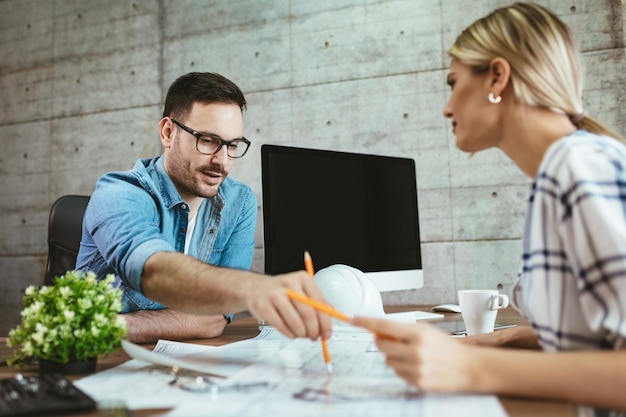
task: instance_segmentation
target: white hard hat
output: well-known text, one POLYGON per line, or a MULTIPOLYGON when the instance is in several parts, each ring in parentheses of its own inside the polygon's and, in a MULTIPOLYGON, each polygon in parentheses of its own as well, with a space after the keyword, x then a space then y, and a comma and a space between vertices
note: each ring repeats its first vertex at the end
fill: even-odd
MULTIPOLYGON (((381 317, 385 316, 382 300, 380 293, 370 278, 361 271, 355 268, 341 264, 335 264, 320 270, 315 274, 315 280, 322 292, 327 302, 340 311, 347 315, 352 316, 361 315, 359 316, 381 317)), ((335 324, 347 325, 346 323, 335 321, 335 324)))

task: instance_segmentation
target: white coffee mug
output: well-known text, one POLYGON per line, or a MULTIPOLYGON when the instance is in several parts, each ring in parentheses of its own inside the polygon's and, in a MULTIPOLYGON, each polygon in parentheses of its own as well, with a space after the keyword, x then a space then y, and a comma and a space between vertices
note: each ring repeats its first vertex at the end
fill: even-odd
POLYGON ((509 299, 507 295, 498 293, 498 290, 460 290, 458 293, 459 303, 463 320, 465 325, 468 336, 485 333, 493 333, 498 309, 506 308, 509 304, 509 299))

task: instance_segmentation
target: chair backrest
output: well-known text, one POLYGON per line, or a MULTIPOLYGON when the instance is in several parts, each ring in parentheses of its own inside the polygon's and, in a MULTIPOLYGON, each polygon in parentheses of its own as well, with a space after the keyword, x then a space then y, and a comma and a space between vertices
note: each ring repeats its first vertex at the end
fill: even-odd
POLYGON ((75 269, 76 261, 82 234, 82 220, 90 197, 78 195, 67 195, 61 197, 53 203, 50 213, 48 233, 48 257, 46 270, 44 278, 44 285, 49 285, 53 284, 55 276, 63 275, 68 271, 75 269))

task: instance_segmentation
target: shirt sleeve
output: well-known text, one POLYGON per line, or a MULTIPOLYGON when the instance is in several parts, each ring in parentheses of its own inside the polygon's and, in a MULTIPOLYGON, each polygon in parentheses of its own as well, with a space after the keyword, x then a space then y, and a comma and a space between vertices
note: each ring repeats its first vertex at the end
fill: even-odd
POLYGON ((596 331, 602 329, 615 336, 626 337, 626 176, 622 165, 624 161, 606 149, 596 148, 593 152, 589 152, 589 148, 582 148, 585 152, 573 152, 558 174, 562 186, 561 213, 563 238, 567 256, 575 270, 582 309, 590 328, 596 331))
POLYGON ((84 223, 106 263, 113 268, 125 285, 141 293, 141 276, 145 262, 153 254, 160 251, 175 251, 173 245, 163 238, 160 229, 160 218, 155 201, 151 195, 135 181, 135 183, 123 174, 110 173, 104 176, 98 180, 95 190, 90 199, 90 209, 86 212, 84 223))

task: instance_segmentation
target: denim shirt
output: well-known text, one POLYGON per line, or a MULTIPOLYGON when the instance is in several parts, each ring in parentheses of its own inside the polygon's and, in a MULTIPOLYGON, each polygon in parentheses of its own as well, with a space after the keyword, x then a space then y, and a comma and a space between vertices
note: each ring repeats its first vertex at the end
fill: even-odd
MULTIPOLYGON (((156 252, 169 251, 184 252, 185 240, 189 215, 189 207, 179 194, 164 168, 162 155, 152 159, 139 159, 131 171, 107 173, 98 180, 84 216, 81 243, 76 265, 77 269, 95 272, 100 280, 110 273, 116 275, 116 283, 123 291, 124 312, 161 309, 166 307, 144 296, 141 287, 141 276, 144 265, 148 258, 156 252)), ((237 180, 227 177, 221 185, 217 196, 203 201, 198 211, 188 254, 206 263, 217 266, 246 270, 250 268, 254 251, 257 214, 257 199, 250 188, 237 180)))

